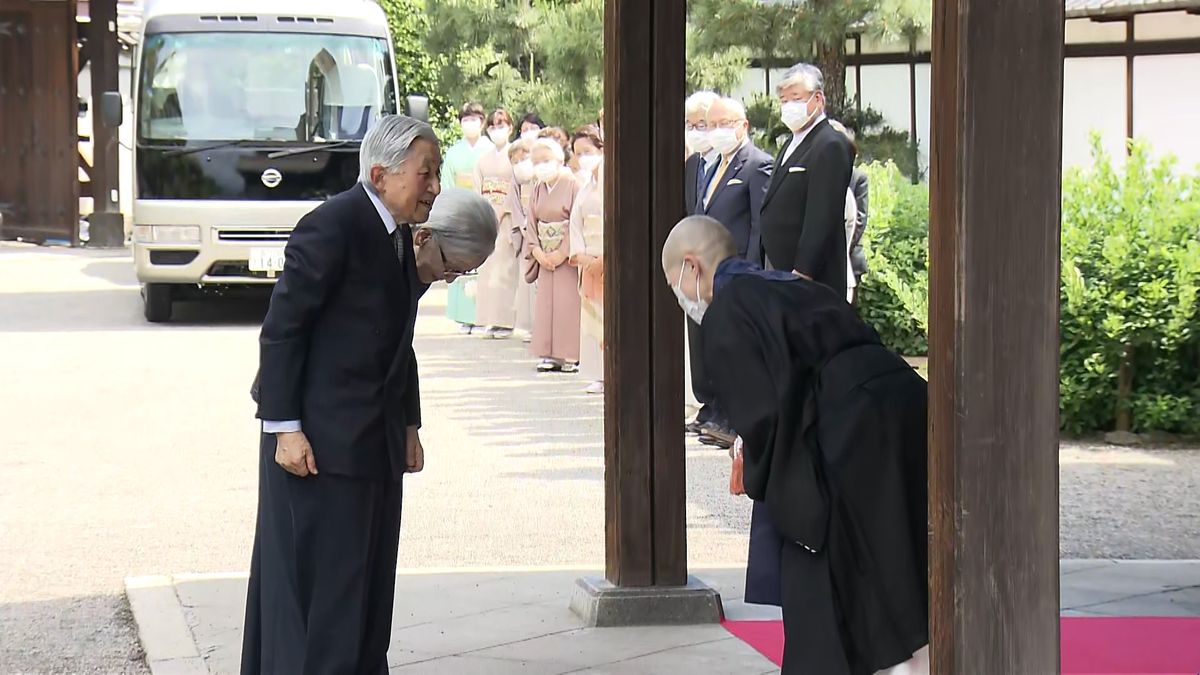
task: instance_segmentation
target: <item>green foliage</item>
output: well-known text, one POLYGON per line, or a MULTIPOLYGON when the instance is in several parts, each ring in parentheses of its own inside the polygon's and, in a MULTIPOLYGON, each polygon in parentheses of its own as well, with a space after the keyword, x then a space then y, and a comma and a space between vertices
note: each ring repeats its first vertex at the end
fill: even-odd
MULTIPOLYGON (((425 0, 431 27, 424 42, 428 53, 439 54, 440 97, 450 114, 465 102, 476 101, 488 108, 505 107, 515 118, 528 111, 537 111, 547 122, 569 129, 596 120, 602 103, 603 0, 425 0)), ((457 140, 453 132, 444 140, 457 140)))
POLYGON ((1093 137, 1093 168, 1069 171, 1063 181, 1062 283, 1062 399, 1064 428, 1070 432, 1113 428, 1121 411, 1128 411, 1134 430, 1200 433, 1200 315, 1197 311, 1197 297, 1200 286, 1200 179, 1195 175, 1179 175, 1172 158, 1153 160, 1145 143, 1134 142, 1122 171, 1116 167, 1093 137), (1123 367, 1132 384, 1128 398, 1122 396, 1118 385, 1123 367))
POLYGON ((922 184, 915 185, 892 163, 872 163, 862 167, 867 172, 870 199, 868 223, 863 240, 871 271, 862 280, 858 290, 858 304, 862 317, 876 329, 889 347, 906 355, 924 355, 927 351, 928 305, 927 301, 928 213, 928 187, 922 184))
POLYGON ((430 24, 426 14, 424 0, 378 0, 386 16, 394 48, 398 90, 402 97, 411 94, 421 94, 430 98, 432 124, 437 128, 446 128, 452 119, 447 116, 446 103, 439 97, 438 76, 439 65, 437 61, 425 47, 425 41, 429 33, 430 24))
MULTIPOLYGON (((1172 158, 1154 160, 1145 143, 1134 143, 1122 169, 1103 153, 1097 136, 1093 142, 1094 165, 1086 170, 1069 170, 1063 180, 1061 320, 1061 422, 1064 432, 1075 434, 1114 429, 1122 414, 1129 418, 1131 430, 1200 434, 1200 212, 1200 175, 1181 173, 1172 158)), ((909 184, 892 163, 867 165, 870 184, 870 216, 865 238, 871 271, 859 287, 862 316, 879 331, 888 345, 910 355, 924 353, 927 328, 927 187, 909 184)))

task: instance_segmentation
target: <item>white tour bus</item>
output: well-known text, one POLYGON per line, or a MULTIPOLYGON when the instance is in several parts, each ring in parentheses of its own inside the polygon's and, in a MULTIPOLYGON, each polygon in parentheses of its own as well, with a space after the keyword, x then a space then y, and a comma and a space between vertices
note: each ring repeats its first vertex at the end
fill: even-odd
POLYGON ((135 87, 136 130, 135 143, 134 255, 147 321, 168 321, 174 300, 209 289, 273 284, 283 264, 283 248, 296 221, 323 200, 354 185, 358 176, 358 148, 369 125, 381 115, 398 112, 398 99, 391 43, 384 14, 373 0, 151 0, 144 12, 135 87))

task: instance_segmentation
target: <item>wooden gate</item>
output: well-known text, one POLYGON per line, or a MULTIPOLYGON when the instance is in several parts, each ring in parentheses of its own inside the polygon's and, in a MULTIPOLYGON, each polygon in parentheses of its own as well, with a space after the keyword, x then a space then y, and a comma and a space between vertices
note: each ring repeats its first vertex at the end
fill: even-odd
POLYGON ((19 239, 40 243, 51 239, 78 244, 78 210, 79 197, 78 166, 76 17, 74 0, 0 0, 0 239, 19 239))

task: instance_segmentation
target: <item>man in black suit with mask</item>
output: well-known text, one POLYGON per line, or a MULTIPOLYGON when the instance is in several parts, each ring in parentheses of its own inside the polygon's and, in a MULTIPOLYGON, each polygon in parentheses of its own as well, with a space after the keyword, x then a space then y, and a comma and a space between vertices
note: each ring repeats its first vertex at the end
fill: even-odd
POLYGON ((286 247, 284 273, 275 287, 261 333, 259 373, 253 390, 263 428, 259 452, 259 502, 243 639, 242 674, 260 674, 387 673, 404 474, 422 470, 425 455, 418 433, 421 422, 417 366, 412 345, 418 301, 429 284, 478 267, 493 250, 497 227, 494 211, 485 199, 462 189, 439 196, 441 156, 436 136, 428 124, 393 114, 379 119, 361 142, 359 184, 318 206, 297 224, 286 247))
POLYGON ((846 190, 850 183, 855 152, 849 139, 830 125, 826 117, 822 74, 815 66, 799 63, 787 71, 777 89, 781 104, 783 120, 794 134, 776 160, 771 183, 765 196, 761 215, 762 237, 767 266, 772 269, 790 271, 830 287, 844 298, 847 291, 847 245, 845 227, 846 190))

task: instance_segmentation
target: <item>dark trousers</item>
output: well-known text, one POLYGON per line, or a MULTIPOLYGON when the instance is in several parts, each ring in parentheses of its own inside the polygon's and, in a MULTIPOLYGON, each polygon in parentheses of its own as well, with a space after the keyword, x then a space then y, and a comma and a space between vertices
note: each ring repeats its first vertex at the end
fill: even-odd
POLYGON ((389 480, 363 480, 324 474, 300 478, 286 472, 274 462, 275 438, 263 433, 260 454, 259 504, 245 619, 241 673, 271 675, 387 675, 403 484, 389 480))
POLYGON ((716 406, 714 393, 710 382, 706 376, 704 365, 701 331, 699 324, 688 318, 687 323, 692 389, 695 397, 702 406, 696 420, 702 423, 712 422, 722 424, 726 423, 716 406))

